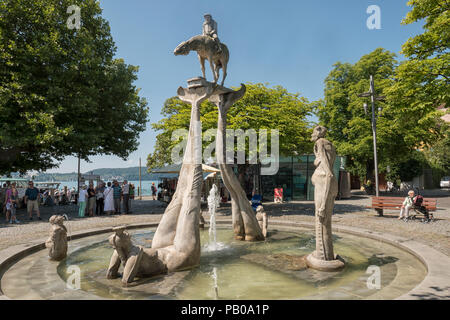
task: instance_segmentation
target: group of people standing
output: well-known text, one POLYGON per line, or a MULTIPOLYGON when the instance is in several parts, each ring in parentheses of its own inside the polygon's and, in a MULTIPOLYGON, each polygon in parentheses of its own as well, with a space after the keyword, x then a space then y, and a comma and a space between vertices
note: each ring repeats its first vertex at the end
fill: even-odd
POLYGON ((101 182, 94 188, 93 183, 89 183, 89 189, 85 184, 79 192, 78 205, 79 203, 79 217, 84 217, 86 210, 90 217, 94 216, 94 210, 96 215, 102 215, 106 214, 110 215, 115 214, 121 214, 121 203, 123 203, 124 214, 128 214, 131 213, 131 200, 134 199, 135 187, 133 184, 129 184, 127 180, 123 181, 121 186, 117 180, 112 181, 107 183, 101 182))

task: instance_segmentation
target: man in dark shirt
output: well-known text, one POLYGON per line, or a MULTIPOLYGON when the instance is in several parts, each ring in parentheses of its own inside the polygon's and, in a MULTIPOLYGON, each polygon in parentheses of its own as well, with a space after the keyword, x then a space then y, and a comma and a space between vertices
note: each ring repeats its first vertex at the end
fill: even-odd
POLYGON ((33 208, 35 210, 37 214, 38 220, 42 220, 40 216, 39 206, 40 196, 41 196, 39 191, 34 185, 33 181, 29 181, 28 186, 25 193, 25 202, 27 206, 27 210, 29 215, 29 220, 33 220, 32 215, 33 208))
POLYGON ((112 188, 113 190, 113 194, 114 202, 115 214, 120 214, 121 212, 120 208, 120 204, 122 196, 122 189, 119 184, 117 180, 115 180, 114 179, 112 188))
POLYGON ((104 213, 104 198, 105 184, 102 180, 101 183, 100 181, 95 189, 96 197, 96 215, 103 215, 104 213))

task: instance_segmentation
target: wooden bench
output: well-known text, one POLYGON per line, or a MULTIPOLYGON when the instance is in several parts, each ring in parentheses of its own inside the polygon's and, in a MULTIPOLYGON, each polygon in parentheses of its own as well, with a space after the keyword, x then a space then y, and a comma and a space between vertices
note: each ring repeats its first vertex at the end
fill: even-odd
MULTIPOLYGON (((368 208, 373 208, 381 216, 383 216, 383 210, 400 210, 403 203, 406 197, 385 197, 379 196, 381 197, 371 196, 372 202, 371 206, 365 206, 368 208)), ((429 211, 436 211, 437 207, 437 198, 424 198, 422 205, 429 211)))

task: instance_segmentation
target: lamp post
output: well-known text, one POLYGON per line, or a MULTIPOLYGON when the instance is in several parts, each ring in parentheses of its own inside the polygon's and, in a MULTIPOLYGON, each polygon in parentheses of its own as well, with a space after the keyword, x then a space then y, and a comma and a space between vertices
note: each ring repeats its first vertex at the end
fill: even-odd
POLYGON ((79 153, 78 155, 78 170, 77 174, 78 172, 77 179, 77 192, 79 196, 80 186, 80 163, 81 157, 79 153))
POLYGON ((141 176, 141 158, 139 158, 139 200, 142 200, 142 191, 141 176))
MULTIPOLYGON (((378 170, 377 147, 376 126, 375 105, 375 101, 383 101, 385 98, 385 96, 375 96, 374 82, 373 75, 370 75, 370 87, 369 91, 358 95, 358 97, 370 97, 371 99, 372 116, 371 120, 373 137, 374 158, 375 176, 375 180, 376 196, 379 197, 379 187, 378 170)), ((367 112, 367 105, 365 104, 364 108, 367 112)))

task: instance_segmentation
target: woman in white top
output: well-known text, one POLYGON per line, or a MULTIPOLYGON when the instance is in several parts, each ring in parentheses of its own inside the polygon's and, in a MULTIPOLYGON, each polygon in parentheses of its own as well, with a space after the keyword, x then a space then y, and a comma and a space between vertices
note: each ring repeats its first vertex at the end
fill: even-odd
POLYGON ((413 206, 414 198, 415 194, 414 190, 410 190, 408 193, 408 197, 406 197, 403 203, 400 211, 399 220, 404 218, 407 219, 408 219, 409 215, 409 211, 413 206))
POLYGON ((111 187, 111 182, 107 182, 107 187, 104 192, 104 212, 109 214, 107 215, 110 215, 115 210, 114 207, 113 189, 111 187))
POLYGON ((86 185, 83 185, 81 190, 79 192, 78 205, 79 203, 79 211, 78 216, 80 217, 84 217, 85 215, 86 204, 87 196, 86 185))

